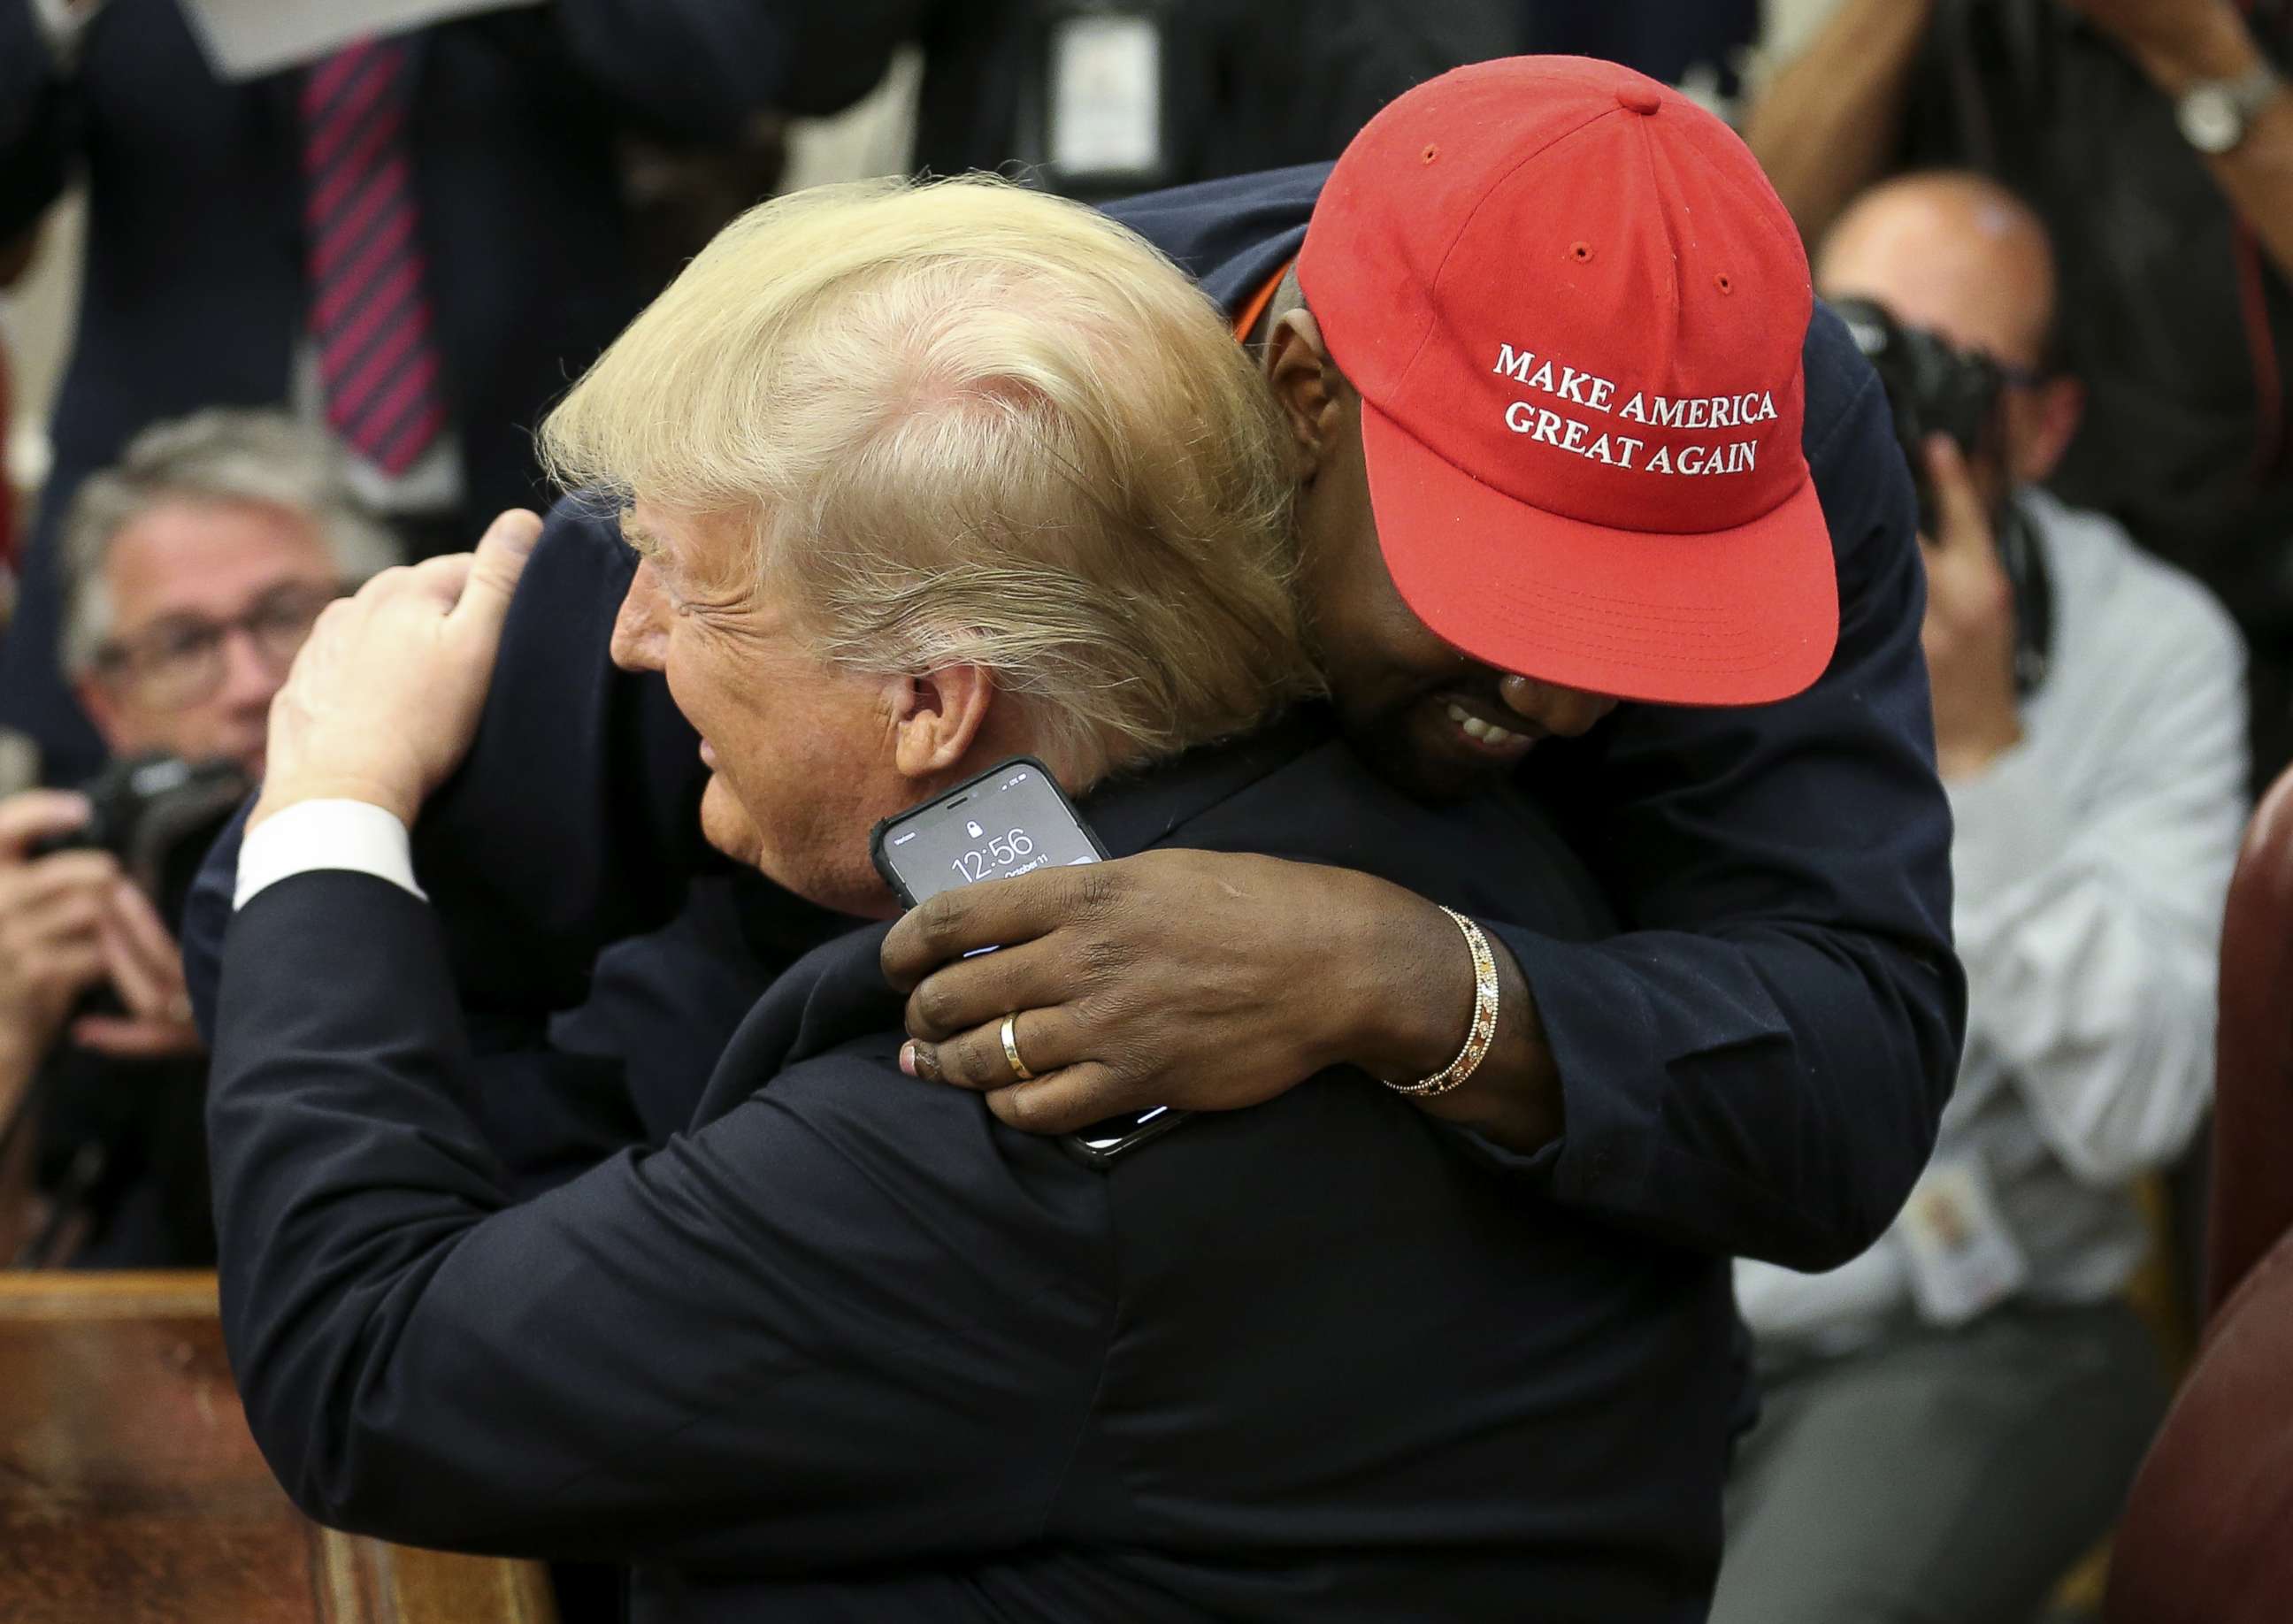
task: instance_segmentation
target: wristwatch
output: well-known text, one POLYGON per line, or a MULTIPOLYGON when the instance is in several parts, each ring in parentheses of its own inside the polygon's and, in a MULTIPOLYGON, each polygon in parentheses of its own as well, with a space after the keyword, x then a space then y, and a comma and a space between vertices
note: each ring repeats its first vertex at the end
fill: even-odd
POLYGON ((2177 101, 2176 120, 2184 138, 2200 154, 2216 158, 2233 151, 2242 143, 2253 122, 2285 83, 2273 66, 2265 64, 2235 79, 2200 81, 2185 91, 2177 101))

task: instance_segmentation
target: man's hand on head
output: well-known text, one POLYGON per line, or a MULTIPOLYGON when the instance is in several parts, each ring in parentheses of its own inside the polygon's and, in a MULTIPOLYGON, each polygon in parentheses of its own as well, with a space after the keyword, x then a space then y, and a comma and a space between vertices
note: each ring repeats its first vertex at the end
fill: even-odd
POLYGON ((321 615, 271 710, 266 780, 249 828, 294 802, 327 798, 351 798, 381 807, 410 826, 424 803, 460 762, 474 738, 490 680, 509 602, 542 526, 537 514, 515 509, 497 518, 474 553, 445 556, 385 571, 321 615))
MULTIPOLYGON (((1472 1004, 1471 962, 1454 925, 1438 907, 1397 886, 1349 870, 1251 855, 1172 850, 959 889, 931 899, 896 924, 882 949, 886 976, 909 997, 903 1068, 914 1075, 984 1091, 992 1110, 1012 1127, 1057 1134, 1153 1106, 1219 1111, 1260 1104, 1329 1065, 1348 1062, 1393 1079, 1436 1072, 1456 1054, 1472 1004), (1033 1080, 1017 1081, 1002 1046, 1002 1019, 1014 1014, 1014 1039, 1033 1080)), ((1552 1123, 1509 1135, 1521 1114, 1454 1096, 1434 1104, 1511 1140, 1550 1136, 1552 1123)))
POLYGON ((2016 619, 2013 587, 1999 559, 1992 521, 1957 445, 1938 435, 1927 443, 1928 470, 1937 507, 1932 535, 1921 536, 1929 594, 1922 634, 1932 685, 1939 770, 1946 780, 1972 777, 2022 739, 2022 727, 2013 675, 2016 619))

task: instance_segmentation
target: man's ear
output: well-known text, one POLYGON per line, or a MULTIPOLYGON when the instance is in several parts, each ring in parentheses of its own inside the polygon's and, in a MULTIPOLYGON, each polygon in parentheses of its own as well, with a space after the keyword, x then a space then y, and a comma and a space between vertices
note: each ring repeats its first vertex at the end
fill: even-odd
POLYGON ((1337 442, 1342 410, 1342 379, 1326 348, 1312 311, 1301 307, 1288 311, 1273 323, 1264 344, 1262 366, 1288 426, 1296 459, 1295 474, 1301 483, 1310 481, 1326 462, 1337 442))
POLYGON ((927 674, 896 679, 891 690, 896 770, 903 776, 920 780, 944 774, 965 759, 984 727, 996 699, 993 679, 986 667, 957 663, 927 674))
POLYGON ((2042 484, 2051 477, 2075 438, 2081 423, 2086 401, 2085 385, 2074 378, 2058 376, 2018 394, 2009 404, 2017 417, 2012 473, 2017 484, 2042 484))

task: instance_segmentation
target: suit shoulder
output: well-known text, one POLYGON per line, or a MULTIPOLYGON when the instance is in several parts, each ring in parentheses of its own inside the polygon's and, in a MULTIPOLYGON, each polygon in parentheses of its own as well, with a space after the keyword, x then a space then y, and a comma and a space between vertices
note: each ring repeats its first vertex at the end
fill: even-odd
POLYGON ((780 1134, 836 1154, 839 1184, 859 1176, 852 1199, 863 1204, 883 1201, 940 1213, 951 1226, 976 1225, 990 1229, 1039 1223, 1046 1211, 1059 1213, 1063 1228, 1094 1232, 1105 1216, 1094 1173, 1068 1156, 1052 1139, 1020 1133, 998 1122, 977 1093, 907 1077, 895 1063, 903 1033, 888 1031, 856 1038, 749 1084, 749 1092, 724 1115, 769 1112, 780 1134))
POLYGON ((1171 833, 1166 842, 1206 849, 1238 851, 1358 869, 1471 914, 1535 929, 1566 940, 1586 940, 1611 933, 1616 923, 1592 878, 1544 806, 1510 786, 1446 805, 1430 805, 1414 800, 1381 780, 1349 747, 1333 740, 1315 747, 1171 833), (1300 805, 1316 809, 1311 819, 1298 816, 1300 805))

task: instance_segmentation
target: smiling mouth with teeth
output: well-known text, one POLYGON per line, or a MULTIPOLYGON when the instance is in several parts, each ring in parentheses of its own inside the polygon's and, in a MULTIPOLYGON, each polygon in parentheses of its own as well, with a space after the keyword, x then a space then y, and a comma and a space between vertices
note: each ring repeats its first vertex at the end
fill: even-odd
POLYGON ((1450 719, 1475 743, 1489 748, 1502 748, 1517 743, 1525 745, 1531 741, 1531 735, 1509 730, 1473 715, 1454 701, 1446 706, 1450 719))

